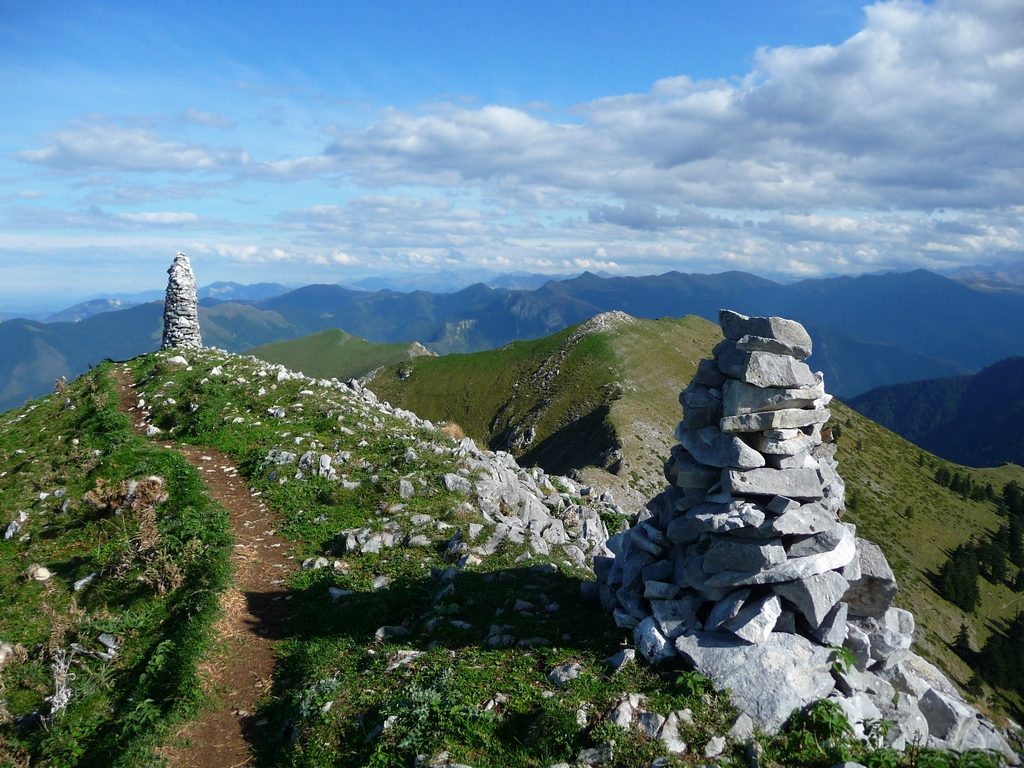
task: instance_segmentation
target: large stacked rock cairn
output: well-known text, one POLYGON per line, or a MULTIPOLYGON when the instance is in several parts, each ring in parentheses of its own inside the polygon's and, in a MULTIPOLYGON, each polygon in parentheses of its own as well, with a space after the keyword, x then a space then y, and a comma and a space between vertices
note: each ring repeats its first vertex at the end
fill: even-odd
POLYGON ((909 651, 914 629, 914 615, 891 604, 898 587, 885 557, 876 545, 856 537, 854 525, 842 521, 845 485, 836 470, 835 445, 828 440, 829 400, 821 373, 813 373, 804 361, 812 352, 811 338, 799 323, 778 317, 748 317, 723 309, 719 319, 725 339, 714 349, 714 360, 702 359, 691 384, 679 395, 684 414, 665 472, 670 486, 651 501, 632 527, 607 542, 616 557, 594 559, 602 600, 620 626, 632 630, 636 647, 652 664, 682 659, 731 692, 735 703, 763 730, 776 731, 795 709, 829 696, 841 705, 859 734, 871 720, 892 720, 887 738, 899 749, 913 740, 956 749, 995 748, 1013 755, 993 726, 972 709, 937 669, 909 651))
POLYGON ((168 271, 169 277, 165 300, 163 318, 164 323, 162 349, 175 348, 199 348, 203 346, 198 317, 198 304, 196 284, 189 257, 179 251, 168 271))

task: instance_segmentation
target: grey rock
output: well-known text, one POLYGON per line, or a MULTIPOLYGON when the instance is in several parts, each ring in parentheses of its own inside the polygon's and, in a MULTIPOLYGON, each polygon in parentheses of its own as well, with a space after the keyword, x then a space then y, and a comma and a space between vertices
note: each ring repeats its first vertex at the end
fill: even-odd
POLYGON ((582 672, 582 665, 577 662, 571 662, 559 665, 552 669, 547 676, 549 681, 553 684, 561 688, 567 687, 568 683, 577 678, 582 672))
POLYGON ((576 758, 576 763, 586 767, 597 766, 603 766, 611 764, 613 759, 613 746, 610 744, 604 744, 597 747, 581 749, 576 758))
POLYGON ((721 388, 726 380, 726 378, 711 359, 703 359, 699 361, 692 382, 711 388, 721 388))
POLYGON ((778 565, 772 566, 754 574, 736 571, 725 571, 709 576, 704 582, 705 587, 733 587, 757 584, 770 584, 800 579, 843 567, 852 559, 855 553, 854 534, 849 527, 844 526, 844 535, 835 549, 830 552, 799 558, 791 558, 778 565))
POLYGON ((750 643, 763 643, 768 639, 782 612, 780 598, 773 594, 746 605, 733 617, 724 622, 721 627, 750 643))
POLYGON ((865 726, 882 718, 882 713, 869 696, 865 693, 858 692, 848 697, 838 697, 834 699, 842 709, 857 738, 865 738, 865 726))
POLYGON ((16 651, 16 647, 11 643, 0 641, 0 670, 8 663, 8 661, 14 658, 16 651))
POLYGON ((900 650, 908 650, 912 643, 915 626, 913 615, 908 611, 891 606, 881 618, 869 617, 858 617, 852 621, 869 637, 871 658, 878 660, 883 660, 900 650))
POLYGON ((179 348, 199 348, 203 347, 198 316, 198 305, 196 283, 189 258, 183 253, 178 252, 168 272, 169 276, 164 305, 162 349, 179 348))
POLYGON ((746 470, 723 469, 721 477, 723 491, 735 495, 779 495, 795 499, 814 500, 822 497, 821 483, 818 475, 814 470, 800 469, 779 470, 768 468, 746 470))
POLYGON ((919 700, 919 707, 928 724, 930 735, 955 745, 959 743, 967 733, 975 718, 975 713, 970 707, 957 698, 928 687, 919 700))
POLYGON ((750 317, 724 308, 719 314, 719 323, 725 339, 735 341, 747 336, 751 336, 774 340, 793 350, 787 353, 802 359, 810 356, 813 348, 811 338, 803 326, 794 320, 778 317, 750 317))
POLYGON ((843 645, 847 638, 848 632, 848 607, 846 603, 839 602, 829 612, 818 627, 812 631, 816 639, 825 646, 839 647, 843 645))
POLYGON ((688 746, 681 738, 679 732, 680 725, 689 724, 693 720, 681 716, 679 712, 673 711, 668 714, 658 734, 658 738, 662 741, 667 751, 674 754, 683 754, 688 750, 688 746))
POLYGON ((626 648, 607 658, 606 661, 612 673, 618 672, 627 665, 634 662, 636 654, 635 650, 630 648, 626 648))
POLYGON ((443 479, 444 485, 448 491, 461 493, 469 496, 472 489, 468 479, 460 475, 453 473, 446 473, 443 479))
POLYGON ((415 494, 415 489, 413 483, 407 478, 401 478, 399 482, 399 494, 401 498, 406 499, 412 498, 415 494))
POLYGON ((726 621, 736 616, 750 595, 750 589, 739 589, 731 592, 724 598, 716 602, 704 623, 704 628, 709 631, 717 630, 726 621))
POLYGON ((711 759, 721 755, 725 748, 727 743, 725 738, 721 736, 715 736, 710 739, 705 746, 704 753, 704 757, 711 759))
POLYGON ((805 388, 812 387, 817 383, 815 376, 807 365, 789 356, 757 351, 753 352, 743 352, 734 349, 720 352, 717 362, 720 369, 727 375, 758 387, 767 388, 805 388))
POLYGON ((846 591, 848 584, 844 578, 835 571, 831 570, 795 581, 774 584, 772 588, 780 596, 796 607, 812 627, 819 627, 846 591))
POLYGON ((658 664, 673 658, 675 654, 673 647, 659 629, 657 622, 652 615, 641 621, 633 631, 634 643, 638 652, 642 654, 651 664, 658 664))
POLYGON ((830 669, 829 650, 799 635, 779 633, 772 633, 763 643, 748 645, 722 633, 694 633, 675 639, 676 650, 694 665, 698 671, 710 678, 718 689, 730 689, 736 706, 751 717, 756 727, 769 732, 776 731, 795 709, 822 698, 832 690, 834 682, 830 669))
POLYGON ((794 542, 787 547, 787 555, 791 557, 803 557, 829 551, 836 547, 841 537, 841 532, 837 525, 830 530, 802 538, 794 542))
POLYGON ((743 711, 737 715, 728 733, 729 738, 738 743, 746 742, 753 737, 755 729, 753 719, 743 711))
POLYGON ((654 712, 642 711, 635 715, 636 725, 639 731, 647 737, 652 739, 657 737, 666 720, 666 717, 654 712))
POLYGON ((694 431, 685 431, 682 437, 683 445, 697 461, 705 465, 720 467, 756 468, 765 466, 765 461, 762 455, 735 436, 724 434, 712 426, 694 431))
POLYGON ((666 530, 667 537, 674 543, 688 543, 697 540, 703 533, 722 533, 744 529, 757 529, 764 523, 765 514, 759 507, 750 503, 741 501, 728 504, 706 503, 693 508, 683 515, 677 517, 670 522, 666 530))
POLYGON ((816 432, 812 434, 802 434, 796 437, 783 439, 768 437, 763 434, 755 434, 750 438, 752 446, 766 456, 793 456, 813 449, 821 443, 820 433, 816 432))
POLYGON ((895 577, 881 549, 872 542, 858 538, 856 543, 858 567, 860 574, 859 578, 852 582, 843 600, 849 604, 851 616, 874 617, 882 616, 890 606, 898 590, 895 577))
POLYGON ((830 410, 823 408, 817 409, 789 409, 775 410, 722 417, 720 424, 721 431, 728 433, 740 433, 759 432, 767 430, 804 427, 826 422, 831 417, 830 410))
POLYGON ((938 668, 921 657, 908 651, 899 651, 890 655, 875 671, 878 677, 892 684, 895 689, 906 693, 919 699, 929 687, 950 696, 958 696, 956 689, 938 668))
POLYGON ((696 612, 703 600, 691 594, 679 599, 669 600, 652 600, 650 604, 652 616, 657 623, 657 627, 665 638, 671 641, 685 632, 692 631, 698 627, 696 612))
POLYGON ((817 502, 796 506, 781 514, 770 522, 770 529, 773 534, 790 536, 795 535, 810 535, 828 532, 841 533, 841 527, 835 517, 827 512, 817 502))
POLYGON ((680 591, 680 587, 673 583, 664 582, 652 580, 648 580, 644 582, 645 589, 643 595, 645 599, 652 600, 670 600, 676 596, 680 591))
POLYGON ((736 570, 740 567, 749 572, 759 571, 786 561, 786 553, 780 539, 772 539, 764 541, 738 539, 721 535, 713 540, 703 558, 702 567, 705 573, 712 574, 728 570, 736 570))
POLYGON ((77 580, 73 584, 73 591, 79 592, 94 581, 98 576, 98 572, 93 572, 77 580))
POLYGON ((718 470, 699 463, 688 453, 681 453, 674 456, 671 464, 671 468, 666 471, 666 475, 672 474, 670 481, 677 487, 685 490, 692 489, 703 492, 719 481, 720 474, 718 470))

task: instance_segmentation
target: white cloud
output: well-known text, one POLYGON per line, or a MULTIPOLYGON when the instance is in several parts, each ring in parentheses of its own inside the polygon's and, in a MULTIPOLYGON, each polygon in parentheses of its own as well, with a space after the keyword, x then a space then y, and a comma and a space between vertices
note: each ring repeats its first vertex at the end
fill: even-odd
POLYGON ((164 225, 173 225, 195 223, 199 221, 199 216, 191 212, 137 212, 135 213, 122 213, 115 215, 118 219, 134 223, 164 225))
POLYGON ((86 187, 79 211, 62 212, 23 205, 2 214, 14 229, 47 228, 167 232, 169 225, 210 224, 199 198, 214 199, 220 211, 240 211, 202 252, 231 263, 347 268, 381 272, 418 266, 566 271, 579 268, 629 271, 746 269, 764 274, 809 275, 1017 259, 1024 257, 1024 6, 1017 0, 897 0, 867 6, 862 31, 837 45, 759 49, 747 76, 733 80, 698 80, 682 75, 662 79, 643 92, 613 95, 565 109, 458 103, 379 111, 369 122, 358 123, 367 112, 318 112, 303 125, 299 93, 278 93, 283 120, 251 137, 254 159, 242 150, 199 144, 168 126, 229 127, 223 115, 192 109, 164 122, 86 118, 16 156, 47 168, 38 177, 63 174, 86 187), (105 214, 98 205, 173 209, 148 213, 105 214))
POLYGON ((245 151, 233 149, 215 149, 163 140, 152 131, 142 128, 119 125, 109 122, 86 121, 50 136, 43 148, 24 150, 15 154, 17 158, 27 162, 75 172, 103 169, 140 172, 214 170, 245 165, 250 159, 245 151))

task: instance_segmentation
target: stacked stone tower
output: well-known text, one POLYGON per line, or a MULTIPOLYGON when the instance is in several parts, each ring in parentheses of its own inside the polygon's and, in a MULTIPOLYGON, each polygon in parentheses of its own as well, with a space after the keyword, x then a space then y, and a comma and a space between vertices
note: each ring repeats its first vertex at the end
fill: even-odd
POLYGON ((198 317, 198 306, 196 282, 188 255, 178 252, 168 272, 169 276, 164 306, 162 349, 175 348, 199 348, 203 346, 198 317))
POLYGON ((1012 755, 998 732, 966 704, 942 673, 909 651, 914 631, 913 614, 891 605, 898 586, 879 547, 856 537, 855 526, 842 520, 844 493, 826 423, 830 415, 822 374, 812 372, 804 361, 812 352, 811 338, 798 322, 776 317, 748 317, 724 309, 719 315, 724 340, 715 347, 713 360, 702 360, 691 383, 680 395, 684 416, 664 472, 670 486, 652 501, 629 530, 607 541, 615 558, 594 558, 602 601, 620 627, 631 629, 637 649, 652 663, 683 660, 732 692, 735 703, 763 729, 776 730, 794 710, 824 697, 835 698, 862 734, 864 722, 886 719, 895 723, 887 734, 897 748, 917 739, 945 748, 991 747, 1012 755), (845 646, 855 665, 833 664, 839 646, 845 646))

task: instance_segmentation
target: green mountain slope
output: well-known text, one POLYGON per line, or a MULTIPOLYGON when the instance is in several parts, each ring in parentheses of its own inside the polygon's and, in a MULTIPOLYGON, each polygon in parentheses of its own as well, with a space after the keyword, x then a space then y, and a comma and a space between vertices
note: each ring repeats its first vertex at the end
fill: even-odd
POLYGON ((495 450, 509 450, 527 463, 538 464, 558 473, 616 461, 609 453, 620 448, 628 458, 617 470, 620 477, 634 479, 635 491, 644 494, 657 489, 643 478, 659 472, 675 421, 666 417, 656 398, 692 374, 698 361, 720 336, 716 326, 694 315, 679 319, 640 320, 621 313, 607 313, 543 339, 515 342, 498 350, 412 361, 382 369, 367 384, 388 401, 434 420, 457 422, 468 434, 495 450))
MULTIPOLYGON (((558 469, 602 463, 602 455, 611 448, 621 448, 623 467, 617 476, 596 466, 582 467, 582 478, 637 507, 664 485, 660 467, 673 443, 672 429, 680 417, 678 393, 689 381, 699 358, 708 357, 719 335, 717 327, 699 318, 616 321, 579 337, 582 326, 532 342, 518 342, 496 351, 415 361, 379 372, 369 385, 393 402, 434 420, 456 420, 471 436, 511 451, 525 462, 558 469), (535 440, 526 443, 517 424, 535 424, 535 440)), ((1011 466, 998 471, 965 469, 933 456, 839 402, 833 400, 833 423, 839 425, 838 452, 839 470, 847 484, 848 514, 862 535, 879 543, 900 579, 901 591, 897 602, 918 616, 918 648, 965 685, 971 670, 950 648, 962 621, 972 628, 976 648, 981 646, 997 622, 1011 618, 1017 610, 1017 595, 1007 586, 982 582, 983 603, 975 614, 967 614, 939 595, 932 581, 954 546, 995 530, 1001 521, 993 501, 971 501, 933 482, 939 465, 999 489, 1010 480, 1024 483, 1024 470, 1011 466)), ((1021 706, 1011 697, 1010 706, 1021 706)))
POLYGON ((971 376, 924 380, 874 389, 851 400, 849 404, 862 413, 927 449, 950 460, 972 466, 994 466, 1005 462, 1024 464, 1024 357, 1000 361, 971 376))
POLYGON ((248 353, 266 361, 282 364, 294 371, 301 371, 311 376, 342 379, 358 378, 378 368, 421 356, 433 356, 431 352, 416 342, 411 343, 379 344, 346 333, 339 329, 329 329, 319 333, 293 340, 263 345, 250 349, 248 353))

